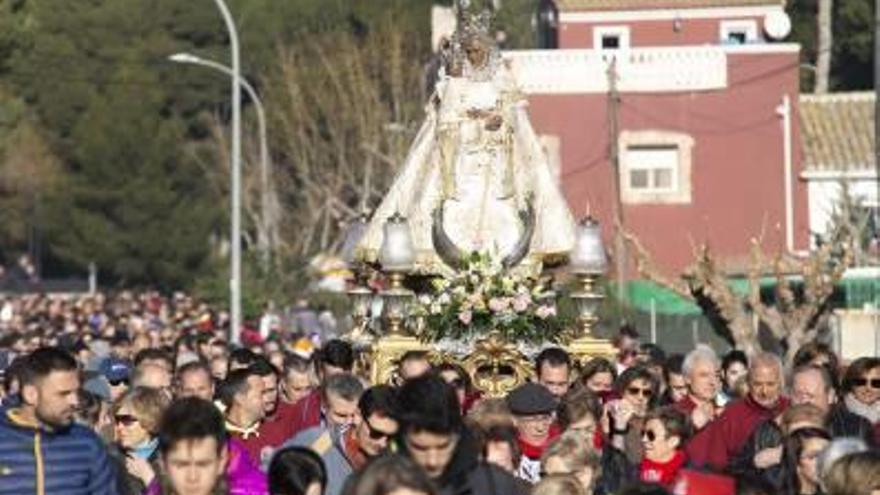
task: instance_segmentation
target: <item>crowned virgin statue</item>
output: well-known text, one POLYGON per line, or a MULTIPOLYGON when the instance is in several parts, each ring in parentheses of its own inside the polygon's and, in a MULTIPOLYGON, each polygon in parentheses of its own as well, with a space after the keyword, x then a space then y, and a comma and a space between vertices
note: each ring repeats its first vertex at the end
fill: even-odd
POLYGON ((509 268, 538 270, 546 260, 567 254, 574 244, 574 221, 548 165, 548 160, 528 118, 526 97, 517 88, 512 73, 503 60, 489 32, 491 9, 480 6, 474 1, 460 0, 456 2, 457 29, 441 53, 443 60, 435 90, 426 107, 426 118, 393 185, 378 208, 358 248, 359 256, 367 261, 376 261, 383 238, 382 225, 397 212, 408 219, 416 252, 416 271, 425 274, 443 274, 455 269, 462 256, 473 251, 488 253, 509 268))

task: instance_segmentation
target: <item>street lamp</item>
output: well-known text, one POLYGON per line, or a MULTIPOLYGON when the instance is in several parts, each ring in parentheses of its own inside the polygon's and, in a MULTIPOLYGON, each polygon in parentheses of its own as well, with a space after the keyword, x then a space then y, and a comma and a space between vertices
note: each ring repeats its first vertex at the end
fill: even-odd
POLYGON ((231 180, 231 251, 230 296, 230 341, 237 346, 241 341, 242 310, 241 305, 241 85, 241 75, 239 41, 235 23, 230 11, 224 0, 214 0, 225 22, 230 40, 231 55, 232 89, 231 93, 232 115, 231 180))
MULTIPOLYGON (((263 258, 264 265, 268 267, 270 248, 272 242, 269 228, 272 223, 270 219, 273 201, 270 195, 271 171, 271 158, 268 150, 267 133, 267 127, 265 109, 256 91, 246 78, 240 76, 240 84, 254 104, 257 113, 260 142, 261 186, 261 203, 263 230, 266 239, 259 241, 263 258)), ((226 66, 215 61, 202 58, 189 53, 176 53, 168 57, 169 60, 178 63, 197 65, 207 67, 233 77, 233 70, 226 66)))

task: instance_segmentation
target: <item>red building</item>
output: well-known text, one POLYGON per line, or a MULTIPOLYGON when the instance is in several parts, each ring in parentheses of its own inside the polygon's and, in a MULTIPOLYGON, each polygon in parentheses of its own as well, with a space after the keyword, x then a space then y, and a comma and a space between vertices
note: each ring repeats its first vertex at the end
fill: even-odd
POLYGON ((799 178, 802 172, 798 117, 799 45, 782 42, 791 28, 781 1, 777 0, 549 0, 544 3, 541 19, 545 49, 506 53, 521 85, 529 96, 532 123, 545 140, 550 155, 558 160, 560 183, 576 217, 588 209, 603 222, 608 242, 612 245, 614 209, 619 197, 624 225, 651 251, 657 264, 671 274, 678 273, 692 261, 692 245, 705 242, 731 267, 743 267, 748 257, 750 238, 764 233, 766 250, 794 252, 809 248, 807 186, 799 178), (617 146, 620 168, 613 165, 611 141, 617 146))

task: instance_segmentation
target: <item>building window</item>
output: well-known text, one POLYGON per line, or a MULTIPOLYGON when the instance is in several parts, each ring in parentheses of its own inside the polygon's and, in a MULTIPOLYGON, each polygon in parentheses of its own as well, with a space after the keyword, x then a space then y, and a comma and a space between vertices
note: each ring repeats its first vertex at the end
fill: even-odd
POLYGON ((671 204, 685 204, 691 202, 691 170, 693 139, 685 134, 661 131, 627 131, 622 133, 620 138, 621 162, 621 186, 622 202, 630 204, 654 203, 671 204))
POLYGON ((721 21, 719 33, 719 38, 721 43, 734 45, 754 43, 759 41, 758 35, 757 22, 753 20, 738 20, 736 21, 721 21))
POLYGON ((679 159, 678 147, 674 145, 635 145, 629 147, 627 151, 630 190, 640 193, 662 193, 674 191, 679 159))
POLYGON ((598 27, 594 28, 594 32, 593 45, 594 49, 605 50, 612 50, 625 49, 630 47, 630 32, 628 27, 624 26, 608 26, 606 27, 598 27))

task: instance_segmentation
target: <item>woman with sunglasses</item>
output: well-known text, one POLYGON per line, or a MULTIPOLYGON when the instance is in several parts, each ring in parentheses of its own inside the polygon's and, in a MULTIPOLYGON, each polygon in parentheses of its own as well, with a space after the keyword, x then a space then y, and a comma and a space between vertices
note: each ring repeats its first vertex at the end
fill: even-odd
POLYGON ((141 495, 153 480, 158 472, 159 455, 157 450, 158 442, 157 434, 160 418, 169 404, 167 394, 155 389, 137 387, 128 391, 114 403, 112 409, 115 438, 115 450, 120 463, 124 468, 118 475, 119 492, 124 495, 141 495))
POLYGON ((606 413, 603 427, 610 438, 613 446, 626 453, 627 457, 631 463, 636 464, 640 463, 642 458, 641 437, 641 431, 646 415, 654 404, 658 394, 659 385, 654 375, 647 368, 639 366, 626 369, 615 382, 614 391, 617 398, 608 402, 605 407, 606 413))
POLYGON ((681 412, 671 407, 664 407, 651 412, 646 416, 644 426, 641 433, 644 452, 643 459, 640 465, 639 476, 640 480, 649 483, 657 483, 667 487, 672 487, 678 477, 680 470, 685 466, 686 456, 684 449, 684 444, 690 435, 690 424, 688 418, 681 412))
POLYGON ((856 360, 851 364, 844 375, 843 386, 844 402, 847 410, 864 418, 872 424, 874 432, 874 445, 880 444, 880 358, 864 357, 856 360))

